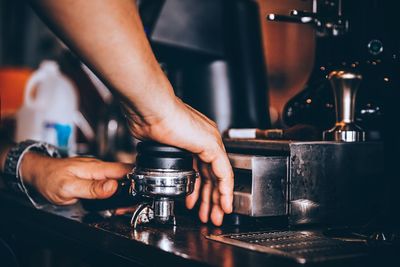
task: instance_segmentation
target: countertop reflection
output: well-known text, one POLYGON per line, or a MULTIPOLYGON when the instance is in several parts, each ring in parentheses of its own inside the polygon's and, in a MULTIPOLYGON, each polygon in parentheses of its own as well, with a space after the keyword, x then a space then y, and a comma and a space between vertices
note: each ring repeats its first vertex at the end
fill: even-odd
MULTIPOLYGON (((261 227, 239 228, 231 226, 215 227, 210 224, 201 224, 197 218, 196 213, 188 211, 183 208, 177 210, 177 226, 146 225, 134 230, 130 225, 130 217, 123 215, 116 216, 109 212, 87 212, 79 204, 65 207, 53 206, 48 206, 41 210, 36 210, 25 202, 11 194, 0 190, 0 211, 2 215, 2 226, 21 234, 28 239, 41 239, 57 237, 57 240, 68 242, 72 241, 76 244, 96 250, 98 254, 117 258, 125 262, 140 265, 189 266, 298 266, 299 264, 289 259, 281 258, 268 254, 252 251, 210 240, 205 237, 210 234, 234 233, 241 231, 257 231, 262 229, 261 227)), ((320 263, 324 266, 328 264, 320 263)))

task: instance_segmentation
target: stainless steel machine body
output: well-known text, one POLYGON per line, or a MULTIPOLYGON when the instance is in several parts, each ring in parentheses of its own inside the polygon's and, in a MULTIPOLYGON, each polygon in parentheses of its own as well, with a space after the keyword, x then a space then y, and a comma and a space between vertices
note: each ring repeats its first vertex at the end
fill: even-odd
POLYGON ((383 167, 383 147, 382 143, 360 142, 351 143, 343 142, 329 142, 325 141, 309 142, 274 141, 260 140, 243 140, 225 139, 225 145, 229 153, 229 157, 235 172, 234 213, 254 217, 287 216, 291 225, 320 223, 333 225, 354 224, 365 222, 379 211, 379 203, 382 198, 384 182, 383 167))
POLYGON ((234 211, 237 213, 255 217, 262 216, 279 216, 287 213, 288 207, 286 200, 288 196, 287 187, 287 168, 288 162, 287 158, 283 157, 249 155, 237 154, 229 154, 230 160, 234 168, 235 178, 234 203, 234 211))

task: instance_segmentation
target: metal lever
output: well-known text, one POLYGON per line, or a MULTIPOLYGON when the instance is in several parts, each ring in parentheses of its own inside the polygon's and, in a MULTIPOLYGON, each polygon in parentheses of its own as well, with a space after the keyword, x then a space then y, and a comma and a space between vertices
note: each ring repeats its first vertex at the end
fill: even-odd
POLYGON ((294 9, 290 11, 290 16, 299 17, 306 17, 317 18, 317 14, 316 13, 304 11, 294 9))
POLYGON ((362 76, 356 73, 344 71, 333 71, 329 74, 328 78, 330 81, 334 93, 336 112, 336 122, 333 128, 324 132, 323 140, 350 142, 365 141, 365 132, 360 127, 356 125, 354 117, 355 115, 355 102, 357 91, 362 80, 362 76))
POLYGON ((268 14, 266 20, 280 22, 285 22, 303 24, 309 24, 313 26, 316 30, 317 36, 325 36, 329 35, 336 36, 341 35, 347 32, 349 28, 348 20, 344 19, 342 15, 342 5, 341 0, 321 1, 313 0, 313 12, 302 11, 298 10, 291 10, 289 17, 288 15, 268 14), (325 15, 321 14, 321 9, 325 9, 332 11, 330 13, 335 13, 330 15, 325 15), (332 10, 332 6, 337 7, 334 12, 332 10))
POLYGON ((289 16, 276 14, 272 13, 267 15, 267 20, 272 21, 286 22, 302 24, 318 24, 318 23, 314 18, 305 16, 306 17, 300 16, 289 16))

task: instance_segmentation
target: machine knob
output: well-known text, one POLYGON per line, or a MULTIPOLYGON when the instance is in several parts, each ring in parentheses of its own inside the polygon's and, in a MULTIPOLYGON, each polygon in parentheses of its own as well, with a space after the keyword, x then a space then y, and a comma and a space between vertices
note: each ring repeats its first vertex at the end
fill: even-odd
POLYGON ((355 122, 355 101, 357 92, 362 79, 361 74, 340 70, 338 71, 332 71, 328 77, 332 86, 334 95, 336 112, 336 122, 333 128, 324 132, 323 139, 329 141, 337 141, 350 142, 365 141, 365 133, 355 122))

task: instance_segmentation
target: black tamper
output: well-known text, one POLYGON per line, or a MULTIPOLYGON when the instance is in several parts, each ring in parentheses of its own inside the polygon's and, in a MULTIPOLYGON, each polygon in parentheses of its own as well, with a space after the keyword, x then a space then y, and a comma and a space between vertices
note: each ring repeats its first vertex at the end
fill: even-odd
POLYGON ((150 141, 139 142, 137 148, 138 154, 136 160, 136 166, 128 176, 132 181, 131 191, 134 196, 141 196, 146 200, 137 206, 132 217, 131 224, 134 228, 141 224, 147 223, 152 221, 162 224, 170 224, 175 225, 176 221, 174 213, 174 199, 187 196, 193 192, 195 181, 199 174, 193 168, 193 157, 190 152, 174 147, 150 141))

